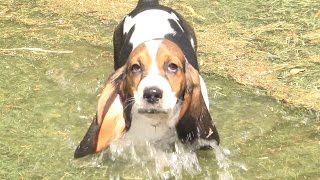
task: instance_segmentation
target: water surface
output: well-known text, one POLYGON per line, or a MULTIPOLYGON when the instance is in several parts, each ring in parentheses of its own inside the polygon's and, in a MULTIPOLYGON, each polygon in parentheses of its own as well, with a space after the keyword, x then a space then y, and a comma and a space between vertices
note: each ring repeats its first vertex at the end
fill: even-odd
MULTIPOLYGON (((1 16, 0 63, 0 111, 1 115, 0 134, 0 177, 7 179, 32 179, 36 178, 57 179, 118 179, 142 179, 154 177, 163 178, 173 176, 177 178, 238 179, 315 179, 319 178, 320 128, 319 113, 299 108, 293 108, 276 101, 262 90, 243 86, 213 73, 204 75, 210 95, 210 111, 215 121, 221 137, 221 148, 214 151, 193 151, 179 144, 170 152, 160 152, 148 145, 141 149, 128 145, 119 153, 113 149, 100 154, 77 160, 73 159, 73 152, 89 126, 94 113, 99 93, 106 79, 112 71, 112 50, 110 40, 103 43, 79 36, 87 33, 88 37, 95 35, 110 39, 115 23, 111 22, 102 23, 93 17, 67 17, 74 20, 68 24, 63 24, 64 17, 35 9, 25 17, 45 19, 46 23, 34 25, 19 21, 16 14, 9 16, 1 16), (39 48, 48 52, 28 48, 39 48), (86 26, 78 22, 87 22, 86 26)), ((12 8, 18 15, 24 9, 12 8)))

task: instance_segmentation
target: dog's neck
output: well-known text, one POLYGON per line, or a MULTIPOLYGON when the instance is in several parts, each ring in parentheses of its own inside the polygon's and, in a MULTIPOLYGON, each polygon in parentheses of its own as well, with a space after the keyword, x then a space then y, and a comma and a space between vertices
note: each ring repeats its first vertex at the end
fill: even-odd
POLYGON ((178 103, 173 110, 167 114, 163 113, 139 113, 133 104, 131 112, 131 116, 132 118, 130 127, 128 131, 125 136, 126 136, 135 141, 140 141, 142 142, 146 141, 157 142, 159 141, 168 143, 173 140, 171 139, 176 137, 176 125, 178 121, 178 117, 181 107, 178 103))

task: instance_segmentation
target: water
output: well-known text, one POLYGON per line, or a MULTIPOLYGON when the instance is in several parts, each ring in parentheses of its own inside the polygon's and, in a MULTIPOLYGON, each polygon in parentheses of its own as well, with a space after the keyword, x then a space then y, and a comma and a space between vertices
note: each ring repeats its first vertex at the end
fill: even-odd
MULTIPOLYGON (((31 20, 39 18, 36 13, 41 12, 42 23, 35 26, 27 25, 17 19, 14 14, 1 16, 0 63, 0 111, 1 115, 0 134, 0 179, 146 179, 150 178, 161 179, 171 178, 177 179, 319 179, 320 128, 319 113, 301 108, 292 108, 273 99, 262 90, 242 86, 230 80, 214 74, 204 74, 210 96, 210 111, 216 123, 221 139, 221 146, 209 151, 197 151, 177 143, 168 149, 161 150, 148 143, 139 147, 125 142, 119 142, 103 153, 75 160, 72 155, 74 151, 90 124, 94 114, 99 92, 105 80, 112 71, 112 52, 110 40, 103 41, 112 35, 112 28, 106 29, 106 25, 93 17, 85 18, 67 17, 75 19, 69 26, 62 28, 55 23, 65 17, 36 9, 29 10, 26 16, 24 7, 18 8, 14 7, 11 12, 23 14, 31 20), (12 48, 40 48, 53 51, 46 52, 12 48), (97 34, 102 37, 101 44, 89 38, 97 34)), ((113 26, 113 22, 108 22, 108 26, 113 26)), ((205 57, 199 57, 205 61, 205 57)))

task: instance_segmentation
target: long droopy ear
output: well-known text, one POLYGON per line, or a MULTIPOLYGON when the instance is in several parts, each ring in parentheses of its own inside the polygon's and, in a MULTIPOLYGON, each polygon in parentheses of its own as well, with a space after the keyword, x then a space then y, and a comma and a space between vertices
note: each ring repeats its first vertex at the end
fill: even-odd
POLYGON ((215 140, 218 145, 219 143, 219 137, 218 132, 213 122, 201 92, 200 77, 198 71, 192 67, 193 66, 187 63, 186 66, 186 86, 184 99, 179 116, 179 121, 176 127, 177 133, 180 140, 184 143, 192 143, 194 140, 199 138, 207 140, 215 140))
POLYGON ((124 100, 123 94, 121 90, 122 88, 125 76, 125 71, 126 67, 123 66, 114 73, 110 77, 100 96, 98 103, 96 116, 94 118, 91 125, 87 131, 84 137, 75 151, 74 156, 76 158, 78 158, 101 151, 108 147, 111 141, 120 137, 121 137, 125 130, 126 124, 125 125, 124 104, 124 100))

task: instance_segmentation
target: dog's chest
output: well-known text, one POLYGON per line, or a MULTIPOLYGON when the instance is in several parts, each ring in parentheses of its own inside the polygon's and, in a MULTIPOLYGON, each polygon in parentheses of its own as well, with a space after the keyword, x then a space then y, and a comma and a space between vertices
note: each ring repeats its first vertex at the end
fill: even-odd
POLYGON ((126 134, 127 137, 134 140, 135 141, 151 141, 155 142, 159 141, 164 142, 168 141, 169 142, 174 138, 176 137, 175 127, 170 125, 168 117, 168 115, 164 114, 148 114, 132 113, 132 119, 130 128, 126 134))

